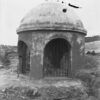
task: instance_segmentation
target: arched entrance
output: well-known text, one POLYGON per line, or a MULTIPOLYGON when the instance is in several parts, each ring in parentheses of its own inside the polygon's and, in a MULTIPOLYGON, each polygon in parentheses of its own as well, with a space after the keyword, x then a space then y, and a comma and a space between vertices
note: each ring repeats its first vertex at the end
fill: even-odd
POLYGON ((70 67, 70 55, 71 47, 70 43, 66 40, 62 38, 54 38, 56 39, 52 39, 49 43, 47 43, 44 49, 44 53, 43 64, 43 72, 44 76, 54 76, 52 77, 56 76, 59 77, 59 76, 63 77, 64 76, 68 76, 70 67))
POLYGON ((30 52, 26 44, 27 43, 22 42, 24 41, 19 41, 18 44, 18 49, 19 63, 19 69, 20 73, 24 74, 28 74, 30 70, 30 52))

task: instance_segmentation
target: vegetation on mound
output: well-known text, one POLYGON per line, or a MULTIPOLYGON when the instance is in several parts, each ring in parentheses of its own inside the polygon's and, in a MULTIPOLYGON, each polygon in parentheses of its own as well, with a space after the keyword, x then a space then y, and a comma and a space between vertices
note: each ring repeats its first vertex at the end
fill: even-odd
POLYGON ((100 98, 100 75, 99 77, 100 73, 98 75, 98 71, 97 73, 94 71, 86 71, 88 70, 85 71, 81 70, 81 71, 77 73, 76 77, 81 80, 87 89, 87 92, 88 96, 93 96, 99 100, 100 98))
POLYGON ((41 88, 42 93, 41 91, 42 95, 47 95, 43 98, 45 98, 45 100, 85 100, 89 97, 88 96, 83 88, 84 87, 78 88, 74 86, 68 87, 58 87, 50 86, 52 87, 47 87, 43 88, 45 87, 41 88))
MULTIPOLYGON (((87 91, 87 89, 85 89, 82 87, 79 88, 71 86, 72 87, 60 87, 51 86, 47 87, 43 87, 38 89, 33 89, 29 87, 10 87, 5 89, 1 91, 0 92, 0 100, 14 100, 12 99, 17 100, 100 100, 100 98, 98 97, 99 93, 98 95, 96 91, 95 90, 96 95, 94 97, 93 95, 91 96, 87 91)), ((98 87, 97 84, 96 86, 98 87)))
POLYGON ((98 67, 98 61, 97 63, 96 58, 95 60, 92 56, 86 55, 85 58, 85 64, 83 69, 91 69, 89 70, 93 69, 97 69, 98 67))
POLYGON ((1 64, 0 68, 7 68, 7 69, 11 67, 9 66, 11 63, 11 58, 17 57, 17 48, 18 47, 14 46, 0 45, 0 66, 1 64))
POLYGON ((96 59, 92 56, 90 56, 86 55, 85 59, 85 63, 84 68, 77 72, 75 76, 77 78, 81 80, 84 85, 87 89, 87 93, 89 97, 94 97, 94 99, 92 98, 88 100, 100 100, 100 70, 98 70, 99 65, 98 67, 99 64, 96 59))
POLYGON ((5 100, 13 100, 14 97, 14 100, 87 100, 88 96, 86 92, 85 93, 84 89, 73 87, 57 87, 51 86, 49 87, 43 87, 37 90, 36 89, 32 89, 28 87, 22 87, 24 88, 20 87, 14 87, 16 88, 11 87, 6 89, 2 91, 1 91, 0 95, 2 94, 2 96, 0 96, 1 98, 0 99, 5 100))
POLYGON ((10 64, 10 61, 8 57, 8 52, 4 52, 6 53, 2 56, 1 54, 0 56, 0 60, 5 68, 6 65, 7 66, 11 65, 10 64))
POLYGON ((39 92, 35 92, 35 90, 28 87, 10 87, 5 89, 1 91, 0 92, 0 100, 32 100, 39 97, 41 95, 37 93, 39 92))

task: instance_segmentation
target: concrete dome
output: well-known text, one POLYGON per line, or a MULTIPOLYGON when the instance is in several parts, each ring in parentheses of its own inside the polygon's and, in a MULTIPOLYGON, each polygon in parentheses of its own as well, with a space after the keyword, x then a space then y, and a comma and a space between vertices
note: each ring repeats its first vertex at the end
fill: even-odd
POLYGON ((46 2, 48 3, 44 3, 39 5, 35 8, 32 9, 21 21, 21 23, 18 29, 17 28, 17 32, 25 31, 34 30, 60 30, 73 31, 80 32, 86 34, 86 30, 84 28, 83 24, 79 18, 72 9, 64 4, 51 2, 46 2))

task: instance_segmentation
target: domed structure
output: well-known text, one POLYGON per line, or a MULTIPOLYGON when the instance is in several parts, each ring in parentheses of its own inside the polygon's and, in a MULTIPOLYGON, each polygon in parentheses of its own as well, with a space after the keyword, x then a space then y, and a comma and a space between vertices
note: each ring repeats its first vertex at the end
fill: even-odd
POLYGON ((21 24, 18 30, 18 32, 22 31, 33 30, 49 30, 47 29, 52 30, 63 30, 78 31, 84 33, 86 33, 86 30, 85 30, 83 25, 81 21, 77 15, 75 14, 73 10, 68 7, 64 4, 56 3, 52 3, 53 2, 49 3, 44 3, 31 10, 26 16, 22 19, 21 24))
POLYGON ((31 77, 38 78, 49 77, 47 76, 52 77, 56 76, 59 77, 69 77, 74 76, 75 73, 80 69, 81 69, 84 64, 84 47, 86 31, 84 28, 82 21, 79 18, 71 8, 66 6, 65 4, 51 2, 47 2, 47 3, 40 4, 40 5, 30 11, 21 21, 21 23, 18 29, 17 28, 17 32, 19 36, 18 45, 19 65, 18 69, 20 73, 27 74, 31 77))

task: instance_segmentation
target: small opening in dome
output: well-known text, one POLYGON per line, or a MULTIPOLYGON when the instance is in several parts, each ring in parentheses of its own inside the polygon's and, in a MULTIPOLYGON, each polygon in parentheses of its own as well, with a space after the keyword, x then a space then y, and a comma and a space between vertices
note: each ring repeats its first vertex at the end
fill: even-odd
POLYGON ((65 13, 67 12, 67 9, 65 9, 61 10, 65 13))
POLYGON ((64 1, 61 2, 64 3, 64 1))

